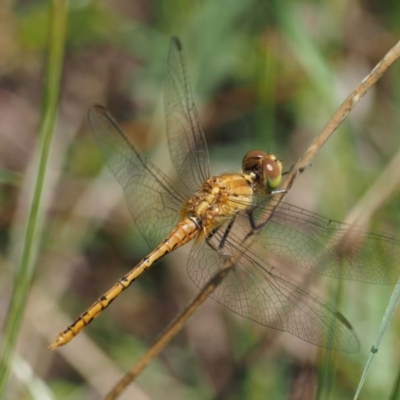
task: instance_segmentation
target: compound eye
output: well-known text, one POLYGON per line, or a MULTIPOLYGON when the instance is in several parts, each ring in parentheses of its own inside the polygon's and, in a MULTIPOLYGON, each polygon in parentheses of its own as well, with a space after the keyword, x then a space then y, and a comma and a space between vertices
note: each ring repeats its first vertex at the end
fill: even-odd
POLYGON ((250 173, 252 172, 256 174, 257 176, 261 176, 262 174, 262 169, 263 159, 268 156, 267 155, 266 153, 256 150, 252 150, 247 153, 246 154, 243 159, 242 164, 242 171, 246 173, 250 173))
POLYGON ((282 176, 282 163, 277 159, 275 155, 269 153, 263 160, 263 181, 267 188, 267 190, 273 190, 277 188, 281 182, 282 176))

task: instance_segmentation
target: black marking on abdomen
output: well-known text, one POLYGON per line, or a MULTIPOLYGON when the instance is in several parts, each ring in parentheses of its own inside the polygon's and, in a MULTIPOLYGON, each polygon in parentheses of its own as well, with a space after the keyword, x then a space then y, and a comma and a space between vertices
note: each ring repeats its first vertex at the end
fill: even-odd
POLYGON ((75 334, 72 328, 80 322, 84 322, 83 323, 86 327, 93 319, 94 318, 90 318, 87 320, 84 318, 90 313, 86 312, 82 314, 80 318, 79 318, 71 325, 69 329, 74 333, 74 337, 75 335, 75 334))
POLYGON ((165 255, 169 254, 170 251, 167 247, 164 252, 160 258, 165 256, 165 255))
POLYGON ((111 299, 108 301, 108 303, 105 308, 109 306, 115 299, 115 297, 111 299))

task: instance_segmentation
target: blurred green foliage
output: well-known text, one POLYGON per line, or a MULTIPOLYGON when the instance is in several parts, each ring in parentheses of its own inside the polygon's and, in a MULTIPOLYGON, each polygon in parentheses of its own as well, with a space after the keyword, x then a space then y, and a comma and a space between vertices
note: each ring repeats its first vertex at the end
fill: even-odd
MULTIPOLYGON (((85 331, 98 347, 88 349, 79 336, 62 351, 51 352, 46 348, 52 337, 79 314, 149 251, 128 214, 120 189, 103 165, 100 153, 86 123, 86 110, 93 102, 107 106, 129 136, 164 170, 174 176, 165 142, 162 97, 168 46, 171 35, 179 35, 185 48, 189 76, 210 151, 213 173, 239 170, 242 155, 253 147, 275 152, 288 168, 296 161, 342 101, 398 39, 400 12, 399 2, 243 1, 123 0, 112 2, 70 1, 65 56, 58 121, 53 147, 53 160, 48 172, 50 203, 34 287, 21 336, 20 356, 27 359, 35 376, 50 387, 56 399, 95 398, 109 390, 111 385, 145 350, 171 320, 197 292, 185 275, 185 249, 157 264, 85 331), (106 365, 93 373, 86 360, 97 359, 97 351, 107 358, 106 365), (102 371, 113 378, 110 382, 92 377, 102 371), (57 316, 67 314, 61 323, 57 316), (43 308, 43 301, 53 308, 43 308)), ((284 335, 236 318, 211 301, 200 310, 186 328, 144 372, 137 382, 150 399, 233 399, 296 398, 294 391, 316 386, 313 353, 316 349, 284 335)), ((23 182, 32 167, 31 153, 36 141, 48 31, 48 1, 21 2, 0 6, 0 132, 2 143, 0 151, 0 237, 2 253, 2 317, 11 292, 12 270, 7 242, 21 226, 19 215, 24 200, 23 182)), ((289 196, 292 203, 336 219, 344 219, 348 210, 359 200, 399 149, 400 68, 397 63, 359 104, 344 125, 333 136, 296 183, 289 196)), ((385 308, 391 288, 345 282, 340 309, 354 325, 363 346, 360 355, 336 354, 332 368, 329 398, 352 399, 371 342, 385 308)), ((388 399, 397 374, 399 345, 398 317, 377 360, 362 397, 388 399)), ((398 192, 376 214, 370 225, 375 229, 399 233, 400 220, 398 192)), ((14 376, 9 386, 9 399, 33 398, 33 388, 14 376)), ((324 289, 321 296, 328 300, 330 289, 324 289)))

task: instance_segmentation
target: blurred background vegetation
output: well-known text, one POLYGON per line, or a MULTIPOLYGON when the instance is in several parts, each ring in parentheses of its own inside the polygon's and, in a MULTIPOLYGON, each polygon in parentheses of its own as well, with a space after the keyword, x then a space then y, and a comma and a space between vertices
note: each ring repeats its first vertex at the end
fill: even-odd
MULTIPOLYGON (((165 141, 162 98, 167 54, 171 35, 179 35, 184 46, 191 83, 209 147, 213 173, 239 170, 243 154, 254 147, 274 152, 289 169, 306 148, 338 106, 400 37, 400 3, 396 1, 286 1, 232 0, 220 1, 144 0, 83 1, 70 0, 69 7, 59 109, 46 178, 45 190, 46 216, 35 273, 21 330, 6 399, 97 399, 104 395, 198 291, 186 276, 185 265, 189 246, 167 257, 137 281, 117 301, 67 347, 51 352, 47 347, 57 334, 150 251, 133 224, 121 190, 105 166, 86 120, 86 111, 94 102, 106 106, 137 145, 149 154, 157 165, 174 177, 165 141)), ((200 309, 177 338, 153 361, 122 399, 313 399, 317 382, 324 387, 320 398, 351 399, 392 288, 345 282, 339 308, 358 332, 363 350, 356 354, 335 354, 327 382, 317 374, 321 350, 295 338, 238 318, 211 300, 200 309)), ((0 318, 3 323, 12 292, 20 235, 28 205, 26 199, 34 166, 48 41, 49 9, 48 1, 7 1, 0 6, 0 247, 1 251, 0 318)), ((336 219, 344 219, 400 148, 400 66, 396 63, 359 105, 322 150, 291 191, 289 202, 336 219)), ((400 319, 396 319, 388 332, 361 398, 389 398, 398 372, 400 319)), ((370 225, 375 229, 398 233, 400 222, 399 193, 394 194, 375 215, 370 225)), ((319 294, 328 299, 330 289, 321 283, 319 294)))

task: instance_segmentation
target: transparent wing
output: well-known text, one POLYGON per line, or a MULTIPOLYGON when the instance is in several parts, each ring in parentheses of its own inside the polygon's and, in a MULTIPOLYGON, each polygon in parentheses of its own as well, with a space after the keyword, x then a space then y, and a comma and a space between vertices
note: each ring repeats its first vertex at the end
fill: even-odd
POLYGON ((179 177, 192 194, 199 189, 205 180, 209 178, 209 157, 206 143, 192 95, 185 64, 182 46, 177 38, 172 38, 168 57, 167 68, 167 73, 164 102, 165 106, 167 132, 169 149, 172 161, 179 177))
MULTIPOLYGON (((274 211, 269 221, 255 237, 255 252, 273 254, 277 257, 296 264, 301 267, 321 274, 340 279, 363 281, 370 283, 387 284, 397 282, 400 274, 400 242, 393 237, 379 232, 367 232, 358 227, 334 221, 292 205, 281 203, 274 211)), ((243 225, 238 229, 249 229, 244 220, 238 220, 243 225)), ((269 211, 268 205, 264 212, 259 213, 260 218, 269 211)))
POLYGON ((274 329, 288 332, 308 342, 321 346, 347 352, 355 352, 359 350, 359 343, 357 337, 347 320, 331 306, 324 303, 303 289, 298 283, 279 272, 248 249, 241 248, 239 237, 232 231, 223 248, 217 251, 213 247, 217 248, 223 239, 226 226, 222 226, 215 234, 211 240, 211 246, 204 242, 197 242, 191 251, 188 264, 188 274, 196 285, 200 288, 219 270, 229 258, 238 252, 243 255, 235 264, 227 276, 211 296, 215 300, 234 312, 242 316, 274 329))
POLYGON ((174 189, 171 183, 161 170, 143 156, 122 132, 113 118, 102 106, 96 105, 89 109, 88 114, 89 123, 98 142, 104 157, 109 167, 125 191, 127 201, 137 227, 151 248, 158 245, 168 234, 179 218, 178 212, 184 203, 184 197, 174 189))

